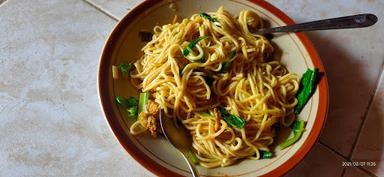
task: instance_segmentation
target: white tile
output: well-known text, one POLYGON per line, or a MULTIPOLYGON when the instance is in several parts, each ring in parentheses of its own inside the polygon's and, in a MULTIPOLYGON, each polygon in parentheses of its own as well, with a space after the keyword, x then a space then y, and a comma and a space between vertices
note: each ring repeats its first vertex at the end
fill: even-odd
POLYGON ((330 103, 327 121, 320 140, 347 157, 352 149, 353 143, 357 136, 358 130, 361 124, 371 96, 375 88, 384 59, 384 51, 380 47, 384 42, 384 20, 384 1, 376 0, 342 0, 338 1, 328 0, 317 1, 283 0, 273 0, 270 2, 284 11, 297 22, 303 22, 311 20, 363 13, 375 13, 379 19, 378 23, 373 27, 361 29, 322 31, 307 33, 314 44, 325 66, 329 81, 330 103))
POLYGON ((10 0, 0 6, 0 124, 0 177, 27 176, 154 176, 129 156, 113 136, 101 112, 98 104, 96 78, 99 55, 106 38, 116 22, 83 1, 75 0, 42 0, 38 1, 22 0, 10 0))
POLYGON ((364 125, 360 136, 357 144, 354 150, 352 157, 354 161, 359 162, 366 162, 365 168, 375 174, 379 176, 384 176, 384 140, 384 119, 383 121, 384 115, 384 72, 381 78, 381 82, 373 100, 372 105, 369 111, 367 119, 364 125))
MULTIPOLYGON (((99 111, 96 88, 96 77, 98 57, 106 37, 115 24, 113 20, 81 1, 70 0, 66 1, 54 0, 44 1, 10 0, 0 6, 0 74, 0 133, 0 176, 154 176, 129 157, 109 131, 103 117, 99 111)), ((380 47, 383 42, 383 22, 379 21, 375 27, 368 29, 309 33, 324 61, 330 81, 331 103, 327 125, 323 134, 322 141, 344 154, 348 154, 360 123, 383 61, 384 51, 380 47)), ((379 19, 383 19, 383 1, 376 0, 358 1, 333 1, 327 0, 317 4, 313 1, 286 0, 282 1, 273 0, 272 3, 283 9, 298 22, 312 19, 364 12, 373 12, 379 14, 379 19)), ((313 174, 340 174, 341 158, 321 145, 317 145, 305 160, 287 176, 302 176, 313 174), (316 165, 320 168, 312 168, 316 165)), ((381 158, 382 140, 380 130, 384 124, 374 122, 367 128, 374 113, 370 113, 362 137, 359 142, 353 158, 359 161, 381 158), (377 142, 369 140, 377 138, 377 142)), ((120 18, 133 6, 141 1, 119 0, 91 0, 96 4, 120 18)), ((383 176, 382 164, 377 163, 377 168, 368 168, 380 176, 383 176)))
POLYGON ((344 159, 333 152, 324 146, 320 144, 316 144, 302 162, 286 175, 286 177, 318 177, 331 176, 340 177, 343 171, 342 162, 345 161, 344 159))

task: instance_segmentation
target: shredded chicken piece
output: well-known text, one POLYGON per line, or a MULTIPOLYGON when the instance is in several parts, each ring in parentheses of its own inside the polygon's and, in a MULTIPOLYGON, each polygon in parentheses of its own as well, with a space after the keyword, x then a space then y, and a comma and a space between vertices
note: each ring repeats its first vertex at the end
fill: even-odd
POLYGON ((157 121, 158 119, 153 116, 149 116, 147 121, 148 129, 151 134, 153 137, 157 137, 158 131, 156 130, 160 130, 158 128, 158 121, 157 121))
POLYGON ((151 100, 148 100, 146 107, 146 112, 151 115, 156 116, 154 117, 158 118, 159 110, 159 105, 155 102, 151 100))
POLYGON ((138 120, 142 126, 146 128, 151 134, 154 137, 156 137, 158 133, 159 129, 159 105, 153 101, 149 100, 146 106, 146 112, 141 112, 138 116, 138 120))

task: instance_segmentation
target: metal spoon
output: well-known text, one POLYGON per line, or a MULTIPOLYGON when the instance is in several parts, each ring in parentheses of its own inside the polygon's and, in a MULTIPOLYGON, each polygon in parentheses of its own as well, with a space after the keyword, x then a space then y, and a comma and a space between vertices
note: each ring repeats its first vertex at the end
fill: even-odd
POLYGON ((321 30, 338 29, 355 28, 359 28, 371 26, 375 24, 378 20, 377 16, 373 14, 360 14, 358 15, 346 16, 342 17, 327 19, 297 24, 279 27, 271 28, 254 29, 250 29, 251 33, 261 34, 281 32, 295 32, 308 31, 321 30))
POLYGON ((175 125, 173 120, 169 118, 165 117, 162 109, 159 110, 160 125, 163 133, 165 137, 175 148, 179 150, 179 151, 187 162, 190 169, 193 177, 199 177, 199 176, 198 172, 190 158, 188 154, 191 153, 192 142, 192 138, 188 130, 182 125, 177 126, 175 125))

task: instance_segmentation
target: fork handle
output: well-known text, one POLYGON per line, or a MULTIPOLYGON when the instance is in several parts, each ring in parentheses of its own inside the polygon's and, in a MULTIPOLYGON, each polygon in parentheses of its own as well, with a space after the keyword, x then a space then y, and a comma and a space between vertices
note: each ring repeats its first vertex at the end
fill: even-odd
POLYGON ((265 28, 257 30, 256 33, 263 34, 263 33, 286 32, 295 32, 308 31, 321 30, 338 29, 355 28, 359 28, 371 26, 376 23, 378 19, 376 15, 372 14, 361 14, 357 15, 347 16, 342 17, 327 19, 297 24, 286 26, 271 28, 265 28))

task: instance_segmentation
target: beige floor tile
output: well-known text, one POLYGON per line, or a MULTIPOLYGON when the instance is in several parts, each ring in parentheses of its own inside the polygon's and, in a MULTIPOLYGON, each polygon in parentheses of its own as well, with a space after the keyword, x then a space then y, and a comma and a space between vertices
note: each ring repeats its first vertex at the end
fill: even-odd
MULTIPOLYGON (((52 0, 46 1, 8 0, 0 9, 0 72, 2 76, 0 80, 0 131, 2 135, 0 141, 0 165, 0 176, 119 176, 154 176, 128 156, 110 133, 99 110, 96 89, 96 75, 98 56, 106 37, 116 23, 82 1, 68 0, 69 1, 52 0)), ((309 33, 323 60, 330 80, 330 114, 321 140, 345 155, 350 151, 363 115, 378 76, 384 56, 384 51, 380 47, 383 42, 383 22, 379 21, 375 27, 368 29, 309 33)), ((382 1, 376 0, 368 1, 301 1, 297 0, 285 1, 272 0, 271 2, 285 11, 298 22, 312 19, 364 12, 373 12, 378 14, 380 19, 384 18, 383 13, 384 6, 382 1)), ((343 159, 321 145, 317 145, 305 160, 287 176, 332 176, 341 174, 341 163, 343 159)), ((382 159, 382 123, 369 123, 369 118, 361 136, 368 139, 360 139, 354 156, 354 160, 382 159), (378 143, 371 141, 372 137, 380 139, 378 143)), ((97 5, 120 18, 125 14, 127 9, 138 3, 138 0, 91 0, 97 5)), ((382 164, 378 163, 375 168, 368 168, 375 173, 383 175, 382 164)))
POLYGON ((0 177, 29 176, 153 176, 126 153, 113 136, 108 127, 98 105, 96 78, 99 55, 106 38, 116 22, 83 1, 77 0, 9 0, 0 6, 0 124, 0 177))
POLYGON ((370 177, 370 175, 356 167, 350 167, 346 168, 346 170, 343 176, 344 177, 370 177))
POLYGON ((309 154, 305 158, 301 163, 286 175, 286 177, 340 177, 343 171, 342 162, 345 160, 324 146, 320 144, 316 144, 309 154))
POLYGON ((352 157, 354 161, 366 163, 365 168, 375 174, 379 176, 384 176, 384 129, 384 93, 384 74, 382 74, 381 83, 376 94, 371 107, 369 111, 367 119, 364 125, 360 136, 352 157))

